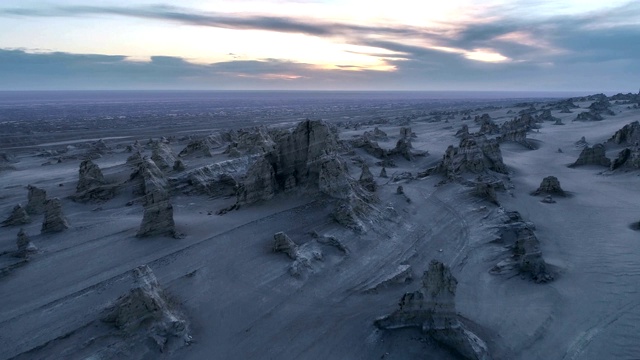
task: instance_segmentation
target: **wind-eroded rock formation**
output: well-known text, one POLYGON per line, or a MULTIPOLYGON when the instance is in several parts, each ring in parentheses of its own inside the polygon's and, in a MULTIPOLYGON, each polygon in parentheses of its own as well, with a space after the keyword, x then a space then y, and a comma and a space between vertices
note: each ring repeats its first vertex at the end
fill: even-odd
POLYGON ((540 185, 532 194, 536 196, 539 195, 549 195, 562 196, 566 196, 565 191, 561 188, 560 183, 557 177, 553 176, 546 176, 542 181, 540 185))
POLYGON ((8 218, 2 222, 2 227, 10 226, 23 225, 31 222, 30 216, 28 214, 25 209, 21 204, 17 204, 12 210, 12 211, 8 218))
POLYGON ((32 215, 37 214, 43 214, 45 207, 45 203, 47 199, 46 196, 46 191, 31 185, 28 185, 28 202, 25 208, 27 213, 32 215))
POLYGON ((17 235, 17 242, 16 240, 17 250, 14 256, 21 258, 28 258, 32 254, 38 251, 37 247, 32 243, 27 235, 24 230, 25 229, 20 229, 17 235))
POLYGON ((294 260, 297 258, 297 254, 298 246, 283 232, 279 232, 274 234, 274 238, 273 251, 276 252, 282 252, 288 255, 288 257, 294 260))
POLYGON ((77 201, 105 201, 115 197, 116 185, 108 185, 99 166, 89 159, 81 162, 79 169, 79 179, 76 189, 76 193, 72 198, 77 201))
POLYGON ((42 234, 43 233, 60 232, 69 228, 68 222, 62 211, 62 207, 61 202, 58 198, 53 198, 45 201, 44 218, 41 229, 42 234))
POLYGON ((570 167, 573 167, 585 165, 597 165, 609 167, 611 164, 611 160, 606 157, 606 151, 604 145, 600 144, 596 144, 592 147, 587 146, 583 149, 578 158, 570 167))
POLYGON ((159 168, 164 171, 168 170, 172 168, 176 160, 176 158, 168 144, 160 141, 155 141, 152 146, 152 153, 151 158, 157 166, 159 168))
POLYGON ((134 187, 134 193, 141 195, 145 195, 151 193, 155 190, 161 190, 167 192, 169 187, 165 176, 152 159, 145 156, 137 161, 136 167, 134 171, 130 176, 129 181, 133 183, 134 187))
POLYGON ((630 146, 638 146, 640 143, 640 122, 635 121, 626 125, 617 131, 607 142, 607 144, 623 145, 630 146))
POLYGON ((157 344, 159 350, 164 351, 167 347, 172 345, 172 340, 178 340, 177 347, 188 344, 193 340, 189 334, 188 323, 184 316, 177 311, 160 286, 154 274, 146 264, 134 269, 134 285, 128 294, 122 296, 116 300, 114 304, 107 308, 102 320, 107 323, 112 324, 129 340, 139 340, 143 341, 150 340, 157 344))
POLYGON ((619 152, 617 157, 611 164, 611 170, 623 169, 634 170, 640 169, 640 146, 636 146, 632 148, 626 148, 619 152))
POLYGON ((418 291, 404 294, 399 303, 399 309, 387 316, 375 320, 374 324, 378 327, 384 329, 392 329, 408 327, 417 327, 437 341, 456 352, 465 359, 482 360, 491 359, 487 344, 471 331, 467 327, 456 312, 455 303, 455 297, 457 285, 457 281, 450 271, 448 267, 439 261, 433 260, 424 274, 422 280, 422 286, 418 291))
POLYGON ((440 164, 419 174, 420 177, 436 174, 442 174, 449 178, 453 179, 466 172, 478 174, 489 171, 505 174, 508 172, 506 166, 503 162, 501 152, 497 140, 489 140, 482 136, 462 138, 458 147, 450 145, 447 149, 440 164))
POLYGON ((548 282, 554 280, 554 275, 549 271, 548 266, 544 260, 540 248, 540 243, 533 231, 534 227, 533 223, 525 222, 517 211, 510 211, 503 214, 502 218, 503 224, 499 226, 500 232, 500 237, 499 241, 510 250, 510 256, 493 267, 490 272, 494 274, 498 274, 509 273, 513 271, 529 278, 537 283, 548 282))
POLYGON ((145 200, 143 218, 142 222, 138 231, 135 237, 146 237, 160 235, 174 237, 176 236, 175 225, 173 217, 173 209, 168 192, 158 189, 156 189, 145 195, 145 200))

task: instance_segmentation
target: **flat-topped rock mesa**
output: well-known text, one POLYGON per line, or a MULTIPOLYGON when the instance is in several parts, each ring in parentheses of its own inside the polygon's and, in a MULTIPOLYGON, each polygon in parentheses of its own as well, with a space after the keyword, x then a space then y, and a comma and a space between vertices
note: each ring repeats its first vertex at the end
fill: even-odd
POLYGON ((493 274, 510 274, 514 271, 538 283, 553 281, 555 277, 544 260, 540 248, 540 242, 533 231, 534 227, 533 223, 525 222, 517 211, 509 211, 503 213, 500 218, 502 224, 498 226, 499 232, 499 242, 509 250, 508 258, 495 265, 489 272, 493 274))
POLYGON ((136 236, 140 238, 154 236, 162 236, 177 237, 173 215, 173 207, 170 201, 170 197, 168 192, 162 189, 157 188, 149 192, 145 195, 143 219, 136 236))
POLYGON ((640 121, 634 121, 624 126, 615 133, 611 138, 607 140, 606 145, 614 145, 635 146, 639 146, 640 142, 640 121))
POLYGON ((226 133, 215 133, 200 139, 191 140, 179 153, 177 157, 184 158, 192 156, 195 157, 212 157, 214 153, 214 150, 221 148, 226 143, 231 142, 230 136, 226 133))
POLYGON ((57 198, 53 198, 49 199, 45 202, 44 217, 41 229, 41 233, 47 233, 60 232, 65 230, 69 228, 69 224, 66 218, 63 213, 62 208, 61 200, 57 198))
POLYGON ((103 174, 98 165, 91 160, 87 159, 87 160, 82 161, 79 167, 79 179, 76 188, 76 194, 70 197, 76 201, 105 201, 114 197, 116 192, 117 186, 113 184, 109 185, 105 179, 103 174))
POLYGON ((129 293, 118 298, 113 304, 106 308, 102 320, 103 321, 116 327, 124 338, 131 342, 145 342, 150 341, 157 345, 156 351, 165 352, 175 347, 179 347, 190 344, 193 339, 189 333, 189 324, 185 316, 174 306, 175 302, 170 301, 159 284, 154 274, 147 265, 137 267, 133 272, 134 284, 129 293))
POLYGON ((551 195, 564 197, 568 194, 561 188, 560 183, 557 177, 553 176, 546 176, 542 181, 539 187, 534 191, 530 194, 535 196, 540 195, 551 195))
POLYGON ((45 207, 45 203, 47 199, 46 191, 37 187, 28 184, 28 202, 25 208, 26 212, 31 215, 40 214, 44 212, 45 207))
POLYGON ((577 160, 572 164, 568 167, 574 167, 586 165, 597 165, 601 166, 610 167, 611 163, 610 159, 606 157, 606 150, 603 144, 596 144, 592 147, 586 146, 588 147, 583 148, 577 160))
POLYGON ((399 309, 389 315, 376 319, 374 325, 383 329, 393 329, 409 327, 417 327, 434 339, 466 359, 481 360, 487 360, 492 358, 489 352, 487 344, 470 330, 469 330, 455 310, 455 298, 457 286, 457 281, 450 271, 448 267, 439 261, 433 260, 422 278, 422 286, 418 291, 404 294, 399 303, 399 309))
POLYGON ((494 139, 490 140, 483 136, 475 136, 462 139, 458 147, 450 145, 446 151, 441 162, 436 166, 418 174, 419 178, 435 174, 441 174, 450 179, 454 179, 465 173, 481 174, 491 171, 496 173, 507 174, 508 172, 507 168, 503 161, 498 141, 494 139))
POLYGON ((17 244, 17 250, 14 255, 20 258, 28 258, 32 254, 37 253, 38 249, 31 241, 23 229, 21 228, 17 235, 16 246, 17 244))
POLYGON ((176 160, 176 158, 171 148, 167 143, 160 141, 154 141, 152 147, 152 153, 151 158, 158 168, 164 171, 171 170, 176 160))
POLYGON ((17 204, 12 210, 8 218, 3 221, 1 225, 4 227, 22 225, 30 223, 31 219, 25 209, 21 204, 17 204))

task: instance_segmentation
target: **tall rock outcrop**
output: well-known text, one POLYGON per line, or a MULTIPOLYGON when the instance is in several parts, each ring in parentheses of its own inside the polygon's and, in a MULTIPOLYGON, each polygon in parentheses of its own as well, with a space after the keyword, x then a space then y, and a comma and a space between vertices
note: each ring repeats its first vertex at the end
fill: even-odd
POLYGON ((611 164, 611 160, 606 157, 606 150, 603 144, 596 144, 592 147, 584 147, 578 158, 570 167, 575 167, 585 165, 597 165, 609 167, 611 164))
POLYGON ((44 233, 60 232, 69 228, 69 224, 66 218, 63 213, 61 201, 57 198, 53 198, 45 201, 44 217, 43 224, 42 222, 41 232, 44 233))
POLYGON ((187 320, 175 307, 173 302, 169 301, 165 293, 160 286, 154 274, 147 265, 137 267, 133 272, 134 285, 129 293, 118 298, 115 303, 108 307, 102 320, 107 323, 111 324, 121 331, 129 338, 133 339, 150 340, 156 343, 160 351, 164 351, 174 340, 178 340, 177 347, 189 344, 192 340, 189 330, 189 325, 187 320))
POLYGON ((244 179, 240 184, 237 193, 237 204, 249 204, 273 198, 276 192, 277 184, 274 169, 269 160, 264 156, 262 156, 250 166, 244 179))
POLYGON ((130 176, 129 181, 133 183, 134 187, 134 193, 141 195, 149 194, 155 190, 160 190, 168 192, 169 186, 166 178, 163 172, 158 167, 153 160, 145 156, 139 162, 135 170, 130 176))
POLYGON ((542 181, 540 185, 532 194, 536 196, 539 195, 550 195, 561 196, 563 197, 567 195, 563 189, 561 188, 560 183, 557 177, 553 176, 546 176, 542 181))
POLYGON ((359 179, 359 183, 366 189, 371 192, 375 192, 377 188, 377 185, 375 181, 374 177, 366 163, 362 163, 362 171, 359 179))
POLYGON ((455 300, 457 281, 450 271, 448 267, 439 261, 433 260, 424 274, 422 280, 422 286, 418 291, 404 294, 399 303, 399 309, 387 316, 378 319, 373 323, 378 327, 384 329, 394 329, 408 327, 417 327, 437 341, 456 352, 465 359, 482 360, 491 359, 487 344, 470 330, 466 326, 456 311, 455 300))
POLYGON ((105 201, 115 197, 116 185, 108 185, 99 166, 90 160, 85 160, 81 162, 79 169, 79 180, 76 189, 76 194, 72 198, 73 200, 80 201, 105 201))
POLYGON ((155 189, 145 195, 145 200, 143 218, 142 222, 138 231, 135 237, 146 237, 159 235, 164 236, 176 237, 175 223, 173 217, 173 209, 168 192, 161 189, 155 189))
POLYGON ((297 186, 302 185, 306 185, 317 186, 318 176, 322 159, 328 155, 333 153, 339 148, 336 131, 323 121, 319 121, 305 120, 297 125, 295 129, 289 133, 285 134, 277 140, 277 157, 276 176, 281 187, 288 183, 293 183, 297 186))
POLYGON ((37 214, 41 214, 44 212, 46 199, 47 201, 46 191, 31 185, 28 185, 28 202, 25 208, 27 213, 32 215, 37 214))
POLYGON ((155 141, 152 146, 152 153, 151 158, 158 168, 164 171, 171 170, 176 160, 176 158, 172 150, 169 145, 165 143, 160 141, 155 141))
POLYGON ((12 210, 12 211, 8 218, 2 222, 2 227, 10 226, 23 225, 31 222, 30 216, 28 214, 25 209, 21 204, 17 204, 12 210))

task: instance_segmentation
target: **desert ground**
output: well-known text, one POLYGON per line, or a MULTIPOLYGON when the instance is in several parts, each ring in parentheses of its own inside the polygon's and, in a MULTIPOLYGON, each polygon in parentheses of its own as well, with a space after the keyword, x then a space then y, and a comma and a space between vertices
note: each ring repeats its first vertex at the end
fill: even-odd
MULTIPOLYGON (((494 99, 466 101, 431 101, 427 107, 418 99, 320 101, 301 107, 256 101, 239 113, 232 102, 206 116, 191 108, 172 117, 153 114, 174 112, 175 103, 160 111, 153 103, 131 116, 117 106, 73 100, 83 109, 98 108, 101 114, 86 121, 87 113, 76 109, 73 116, 1 121, 0 221, 7 220, 0 229, 0 359, 461 359, 640 359, 640 127, 632 127, 640 118, 640 94, 611 96, 597 95, 566 99, 494 99), (412 304, 425 311, 398 308, 404 293, 432 294, 444 288, 422 277, 435 259, 458 281, 448 296, 412 304), (564 193, 555 193, 532 195, 547 176, 556 176, 564 193), (375 321, 397 311, 400 321, 391 327, 375 321), (481 344, 470 352, 456 345, 477 337, 481 344), (15 244, 21 228, 30 245, 15 244), (440 315, 446 320, 443 328, 432 324, 440 315), (283 231, 286 241, 276 242, 274 235, 283 231), (35 188, 46 191, 46 198, 37 198, 35 188)), ((12 119, 30 115, 29 109, 10 105, 12 119)), ((66 114, 65 103, 51 100, 50 109, 66 114)))

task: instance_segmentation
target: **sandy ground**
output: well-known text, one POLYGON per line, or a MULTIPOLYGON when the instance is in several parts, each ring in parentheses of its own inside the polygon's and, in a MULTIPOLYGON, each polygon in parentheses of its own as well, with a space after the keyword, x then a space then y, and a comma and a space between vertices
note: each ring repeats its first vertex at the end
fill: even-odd
MULTIPOLYGON (((28 183, 47 189, 48 197, 60 197, 72 228, 57 234, 40 234, 42 214, 24 229, 41 251, 26 264, 0 278, 0 359, 116 358, 237 359, 455 359, 454 355, 415 330, 382 331, 373 327, 373 319, 394 310, 402 293, 419 288, 419 280, 369 291, 403 264, 409 264, 417 280, 433 258, 448 264, 459 281, 456 307, 463 316, 475 323, 497 359, 640 359, 640 234, 628 227, 640 218, 640 172, 607 174, 601 167, 568 168, 582 150, 573 145, 582 135, 592 144, 604 141, 624 125, 640 118, 640 111, 614 106, 618 114, 599 122, 571 122, 576 114, 552 114, 564 120, 564 127, 547 123, 529 135, 540 147, 530 151, 515 143, 500 145, 513 187, 498 194, 503 209, 519 211, 526 220, 534 222, 544 257, 559 275, 553 283, 536 284, 521 278, 491 275, 488 271, 506 251, 495 243, 494 217, 502 209, 471 196, 470 189, 455 183, 438 186, 439 176, 399 183, 376 177, 381 170, 372 156, 356 151, 369 164, 379 186, 380 204, 393 207, 398 214, 361 235, 337 225, 328 217, 334 203, 328 198, 300 194, 280 195, 272 200, 223 215, 208 214, 233 203, 233 199, 178 194, 172 197, 176 224, 183 238, 134 238, 142 217, 142 205, 125 206, 134 197, 127 188, 115 198, 102 204, 78 204, 66 198, 75 191, 79 159, 41 167, 45 159, 35 156, 32 147, 19 153, 15 170, 3 172, 0 178, 0 213, 5 218, 16 203, 26 204, 28 183), (116 354, 95 351, 122 341, 100 318, 104 308, 132 286, 131 269, 147 263, 190 321, 194 344, 164 354, 128 349, 116 354), (298 244, 312 241, 311 231, 338 237, 351 250, 347 255, 331 247, 321 247, 325 258, 300 278, 290 276, 287 270, 292 261, 284 255, 270 252, 274 232, 284 231, 298 244), (572 196, 547 205, 529 194, 545 176, 555 175, 572 196), (394 192, 402 184, 411 203, 394 192)), ((462 123, 459 116, 449 122, 411 121, 415 148, 431 153, 413 162, 397 160, 398 168, 388 169, 389 174, 405 171, 416 173, 439 161, 447 145, 459 143, 454 135, 462 123)), ((109 180, 126 179, 125 153, 120 150, 96 160, 109 180)), ((0 252, 14 250, 18 227, 0 228, 0 252)), ((381 146, 392 148, 400 130, 398 125, 379 125, 391 138, 381 146)), ((488 112, 499 123, 512 117, 506 108, 488 112)), ((373 128, 363 127, 357 130, 341 130, 343 140, 373 128)), ((107 145, 131 143, 131 138, 115 136, 107 145)), ((358 166, 350 165, 352 176, 359 175, 358 166)), ((3 254, 2 267, 14 261, 3 254)), ((471 132, 478 126, 467 119, 471 132)), ((185 144, 174 144, 176 153, 185 144)))

